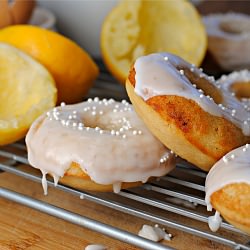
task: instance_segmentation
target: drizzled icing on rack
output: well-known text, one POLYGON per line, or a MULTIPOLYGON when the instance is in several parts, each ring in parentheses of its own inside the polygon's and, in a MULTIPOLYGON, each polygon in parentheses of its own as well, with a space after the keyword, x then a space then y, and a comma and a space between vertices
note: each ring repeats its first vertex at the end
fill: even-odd
POLYGON ((101 100, 94 98, 82 103, 71 105, 62 105, 51 110, 36 120, 31 127, 27 135, 26 140, 28 151, 28 159, 31 165, 41 170, 43 174, 43 184, 45 192, 47 194, 46 173, 53 176, 56 184, 61 176, 62 178, 72 162, 78 163, 82 170, 95 182, 99 184, 113 184, 114 192, 119 192, 121 187, 121 182, 135 182, 137 181, 146 182, 150 176, 162 176, 175 167, 175 155, 156 139, 148 130, 143 123, 138 117, 129 103, 125 101, 117 102, 112 99, 107 100, 105 99, 101 100))
POLYGON ((213 77, 210 77, 203 73, 202 69, 199 69, 193 65, 190 64, 178 57, 168 53, 157 53, 138 58, 135 63, 134 66, 136 72, 135 77, 136 82, 135 87, 135 92, 145 100, 151 99, 151 97, 163 95, 171 95, 180 96, 194 101, 203 109, 212 115, 225 118, 240 128, 245 135, 250 135, 250 106, 248 102, 244 104, 236 100, 235 93, 227 91, 222 91, 220 84, 215 81, 213 77), (187 72, 197 78, 203 79, 207 80, 207 84, 211 84, 221 97, 221 103, 216 103, 212 97, 208 95, 201 89, 197 88, 197 85, 192 83, 187 75, 187 72))

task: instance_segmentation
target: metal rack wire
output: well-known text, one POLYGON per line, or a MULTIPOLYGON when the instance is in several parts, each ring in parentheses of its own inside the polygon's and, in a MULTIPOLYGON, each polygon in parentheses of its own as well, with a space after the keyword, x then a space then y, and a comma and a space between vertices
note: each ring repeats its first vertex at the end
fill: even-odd
MULTIPOLYGON (((216 242, 226 245, 234 249, 250 250, 249 239, 246 235, 224 221, 220 227, 223 233, 212 233, 205 224, 207 224, 208 218, 211 214, 206 211, 204 199, 204 185, 206 173, 179 159, 177 168, 168 175, 148 183, 140 187, 124 190, 117 194, 95 194, 81 191, 59 184, 56 188, 76 196, 121 212, 133 215, 167 227, 172 228, 216 242), (183 218, 199 222, 202 226, 192 227, 187 223, 183 223, 183 218), (178 216, 179 220, 173 220, 169 213, 178 216), (227 238, 225 232, 230 232, 227 238), (152 208, 157 212, 152 212, 152 208)), ((10 190, 0 187, 0 196, 19 203, 48 214, 62 219, 119 240, 144 249, 174 249, 162 244, 153 242, 126 231, 80 215, 71 212, 10 190)), ((24 143, 20 142, 0 148, 0 170, 29 179, 35 182, 41 182, 41 176, 22 168, 17 167, 21 164, 28 164, 26 153, 26 148, 24 143)), ((125 91, 121 85, 115 84, 110 75, 103 71, 91 92, 89 96, 109 97, 113 97, 119 100, 126 98, 125 91)), ((48 185, 54 186, 53 180, 48 180, 48 185)))

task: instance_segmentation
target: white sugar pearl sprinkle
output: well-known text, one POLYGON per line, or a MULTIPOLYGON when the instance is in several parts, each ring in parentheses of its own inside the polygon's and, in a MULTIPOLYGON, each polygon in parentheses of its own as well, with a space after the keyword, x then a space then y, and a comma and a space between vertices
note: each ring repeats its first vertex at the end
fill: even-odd
POLYGON ((228 163, 228 159, 224 156, 223 157, 223 161, 226 163, 228 163))
POLYGON ((182 70, 179 70, 180 74, 183 75, 184 75, 184 70, 180 69, 182 70))

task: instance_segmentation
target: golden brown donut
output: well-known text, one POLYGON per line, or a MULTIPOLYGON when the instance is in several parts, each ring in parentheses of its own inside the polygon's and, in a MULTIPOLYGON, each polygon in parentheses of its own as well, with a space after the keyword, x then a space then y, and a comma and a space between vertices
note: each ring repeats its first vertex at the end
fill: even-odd
POLYGON ((250 185, 245 183, 235 183, 226 186, 211 195, 211 202, 213 206, 216 211, 220 211, 220 213, 226 221, 243 231, 250 235, 250 218, 249 214, 250 208, 250 185))
POLYGON ((126 81, 126 89, 129 97, 137 112, 154 135, 167 147, 174 151, 176 154, 206 171, 210 169, 216 161, 232 149, 242 145, 249 141, 250 129, 247 119, 250 115, 239 103, 235 101, 235 97, 224 95, 217 86, 213 79, 207 76, 199 69, 176 56, 166 53, 153 54, 137 59, 126 81))
POLYGON ((36 4, 35 0, 17 0, 11 1, 5 0, 1 0, 0 3, 0 28, 2 28, 9 25, 20 24, 24 24, 28 22, 31 15, 36 4))
POLYGON ((6 0, 2 0, 4 1, 0 1, 0 28, 10 25, 12 22, 12 17, 9 11, 8 10, 8 1, 6 0))
POLYGON ((233 150, 226 155, 214 165, 207 175, 205 187, 206 193, 206 202, 209 210, 215 209, 217 214, 209 218, 209 222, 210 228, 215 232, 219 227, 221 220, 218 214, 222 215, 225 220, 246 233, 250 234, 250 153, 250 147, 247 143, 246 145, 233 150))

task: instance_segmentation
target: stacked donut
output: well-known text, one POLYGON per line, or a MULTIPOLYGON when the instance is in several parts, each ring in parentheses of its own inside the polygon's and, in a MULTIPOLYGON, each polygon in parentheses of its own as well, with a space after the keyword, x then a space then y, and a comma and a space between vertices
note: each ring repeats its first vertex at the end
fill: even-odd
POLYGON ((211 229, 217 230, 220 220, 220 212, 226 220, 250 234, 250 152, 247 144, 250 140, 250 93, 249 81, 250 77, 249 71, 243 71, 224 76, 217 81, 203 73, 203 71, 174 55, 166 53, 157 53, 138 58, 132 68, 126 82, 126 89, 130 99, 139 115, 153 134, 167 147, 183 158, 204 170, 209 172, 206 183, 206 199, 209 210, 213 206, 217 211, 215 216, 209 219, 211 229))

